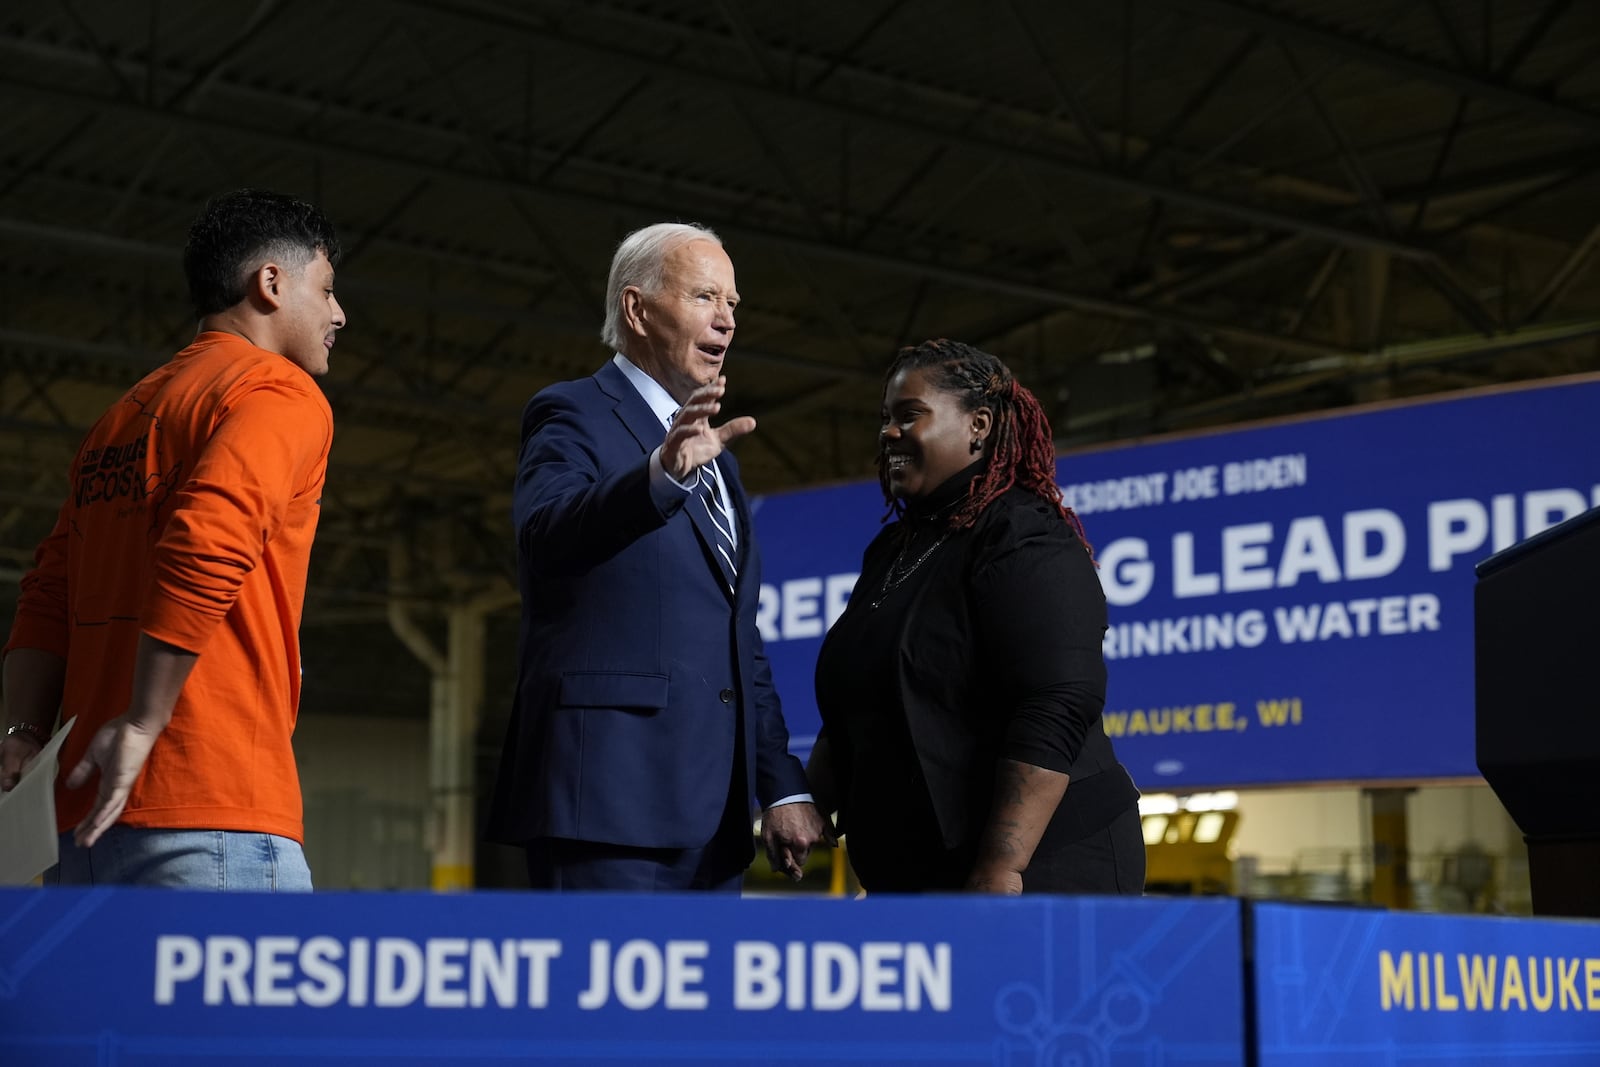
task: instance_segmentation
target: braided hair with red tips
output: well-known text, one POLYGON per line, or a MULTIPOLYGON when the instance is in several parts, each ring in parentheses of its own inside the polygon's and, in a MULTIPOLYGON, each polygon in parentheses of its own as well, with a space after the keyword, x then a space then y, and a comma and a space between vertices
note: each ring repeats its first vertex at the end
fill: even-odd
MULTIPOLYGON (((1055 479, 1055 454, 1053 436, 1048 419, 1034 394, 1019 383, 1000 358, 968 345, 941 338, 901 349, 888 367, 884 380, 885 392, 896 375, 906 371, 922 371, 936 388, 958 399, 964 412, 989 407, 993 417, 992 446, 985 470, 973 478, 966 498, 948 519, 951 529, 970 528, 984 508, 1015 485, 1053 504, 1093 557, 1092 549, 1076 512, 1062 504, 1062 495, 1055 479)), ((880 450, 879 478, 889 512, 899 518, 905 515, 904 504, 891 492, 886 457, 880 450)))

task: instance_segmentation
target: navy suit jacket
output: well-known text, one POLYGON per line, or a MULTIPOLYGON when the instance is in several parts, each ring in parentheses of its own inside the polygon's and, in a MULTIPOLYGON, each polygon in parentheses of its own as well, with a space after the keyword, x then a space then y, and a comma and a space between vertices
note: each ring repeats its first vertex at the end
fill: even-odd
MULTIPOLYGON (((523 416, 521 452, 513 503, 522 604, 518 682, 489 820, 488 837, 511 844, 545 836, 659 849, 706 846, 719 828, 731 785, 764 805, 808 789, 803 767, 788 751, 788 735, 757 626, 761 561, 749 525, 749 506, 731 453, 717 458, 739 526, 740 567, 732 593, 710 554, 713 545, 680 491, 656 494, 648 476, 648 456, 666 436, 660 420, 619 369, 609 361, 594 377, 550 386, 531 399, 523 416)), ((753 856, 753 840, 746 829, 738 846, 753 856)))

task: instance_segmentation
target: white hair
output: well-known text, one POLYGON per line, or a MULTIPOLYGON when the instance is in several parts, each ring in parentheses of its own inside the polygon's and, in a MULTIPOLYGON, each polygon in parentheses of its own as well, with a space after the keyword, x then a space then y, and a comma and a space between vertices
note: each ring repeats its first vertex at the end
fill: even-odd
POLYGON ((635 287, 649 296, 659 290, 665 261, 678 247, 696 240, 710 241, 721 247, 721 238, 708 228, 688 223, 658 223, 637 230, 626 236, 618 246, 612 261, 606 289, 606 311, 600 338, 615 352, 623 352, 624 335, 620 302, 624 288, 635 287))

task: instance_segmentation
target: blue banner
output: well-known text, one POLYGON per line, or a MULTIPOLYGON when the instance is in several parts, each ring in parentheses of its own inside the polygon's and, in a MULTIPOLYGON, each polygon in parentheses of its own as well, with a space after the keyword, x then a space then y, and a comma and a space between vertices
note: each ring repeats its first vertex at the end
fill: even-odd
POLYGON ((397 894, 231 895, 136 889, 0 890, 0 1063, 31 1067, 171 1067, 176 1064, 572 1063, 973 1064, 1044 1067, 1070 1063, 1238 1064, 1244 1062, 1240 904, 1231 900, 914 898, 862 900, 515 894, 397 894))
MULTIPOLYGON (((1095 545, 1111 614, 1105 649, 1111 674, 1104 725, 1139 785, 1147 789, 1328 781, 1475 776, 1472 684, 1474 563, 1600 502, 1599 379, 1585 379, 1354 411, 1076 453, 1059 460, 1058 479, 1095 545)), ((819 727, 811 686, 823 626, 838 615, 884 506, 876 485, 860 484, 766 498, 755 515, 765 561, 762 625, 792 731, 803 748, 819 727)))
POLYGON ((1429 1063, 1470 1067, 1535 1063, 1552 1067, 1591 1067, 1600 1061, 1600 922, 1425 915, 1339 908, 1263 904, 1254 906, 1252 924, 1258 1046, 1260 1067, 1369 1067, 1374 1064, 1429 1063))

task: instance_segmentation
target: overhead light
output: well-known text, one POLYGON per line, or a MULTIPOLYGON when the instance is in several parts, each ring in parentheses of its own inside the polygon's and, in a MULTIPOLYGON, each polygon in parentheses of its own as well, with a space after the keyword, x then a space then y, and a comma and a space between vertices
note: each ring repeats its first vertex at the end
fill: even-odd
POLYGON ((1204 792, 1181 796, 1168 793, 1155 793, 1142 795, 1137 803, 1141 815, 1158 814, 1172 814, 1180 811, 1203 812, 1235 810, 1238 805, 1238 794, 1234 791, 1204 792))
POLYGON ((1129 364, 1154 357, 1157 352, 1157 346, 1153 343, 1146 343, 1127 348, 1102 352, 1095 356, 1095 361, 1103 365, 1118 364, 1129 364))
POLYGON ((1233 791, 1220 791, 1209 793, 1198 793, 1184 799, 1183 806, 1184 810, 1198 812, 1235 810, 1238 805, 1238 794, 1233 791))

